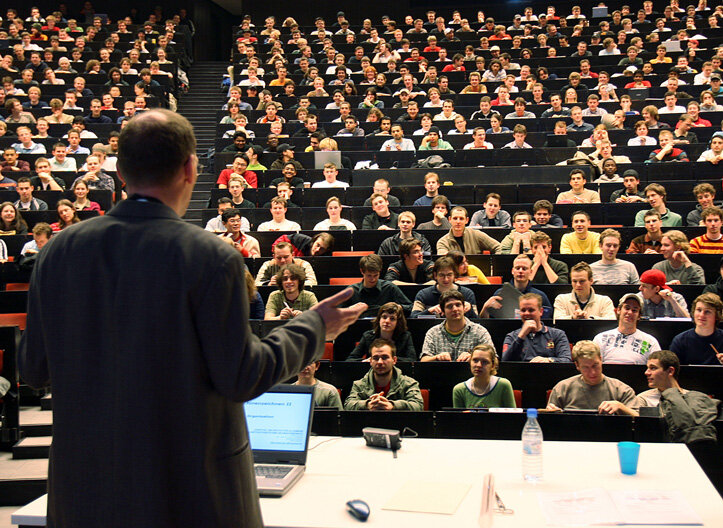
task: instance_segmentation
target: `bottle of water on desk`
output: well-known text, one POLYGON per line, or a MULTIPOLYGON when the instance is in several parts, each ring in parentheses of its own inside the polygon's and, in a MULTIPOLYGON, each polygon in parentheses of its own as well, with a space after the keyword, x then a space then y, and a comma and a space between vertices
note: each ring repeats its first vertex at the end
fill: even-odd
POLYGON ((541 429, 537 420, 537 409, 530 407, 527 411, 527 421, 523 429, 522 436, 522 445, 523 449, 522 460, 522 464, 523 478, 529 482, 537 482, 541 480, 543 475, 542 447, 543 439, 543 434, 541 429))

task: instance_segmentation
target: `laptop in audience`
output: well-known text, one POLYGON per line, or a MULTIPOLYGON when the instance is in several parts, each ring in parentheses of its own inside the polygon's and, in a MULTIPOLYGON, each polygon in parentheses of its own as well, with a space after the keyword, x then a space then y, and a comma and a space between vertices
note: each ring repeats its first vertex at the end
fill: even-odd
POLYGON ((304 475, 309 438, 314 407, 313 386, 291 385, 280 384, 260 396, 244 404, 244 409, 249 438, 254 457, 257 487, 260 495, 282 496, 304 475))
POLYGON ((630 88, 627 92, 631 99, 632 100, 645 100, 649 98, 650 88, 630 88))
POLYGON ((604 18, 608 17, 608 7, 606 6, 598 6, 592 8, 592 18, 604 18))
POLYGON ((338 169, 342 168, 341 157, 341 151, 315 151, 314 154, 314 169, 323 169, 326 163, 334 163, 338 169))

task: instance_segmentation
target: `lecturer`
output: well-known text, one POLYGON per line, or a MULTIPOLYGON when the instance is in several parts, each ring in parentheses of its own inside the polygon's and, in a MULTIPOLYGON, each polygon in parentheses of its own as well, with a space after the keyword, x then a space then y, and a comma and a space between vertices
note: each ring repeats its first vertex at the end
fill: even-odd
POLYGON ((213 235, 182 221, 198 176, 193 129, 185 118, 165 110, 153 110, 133 118, 120 134, 118 172, 127 183, 132 198, 120 203, 106 215, 74 225, 55 236, 41 253, 31 279, 27 324, 19 352, 20 375, 34 388, 52 384, 54 421, 48 483, 48 527, 258 527, 262 522, 242 404, 293 375, 321 356, 325 340, 336 337, 366 309, 365 305, 337 308, 352 293, 349 289, 321 303, 260 340, 250 332, 243 257, 213 235))

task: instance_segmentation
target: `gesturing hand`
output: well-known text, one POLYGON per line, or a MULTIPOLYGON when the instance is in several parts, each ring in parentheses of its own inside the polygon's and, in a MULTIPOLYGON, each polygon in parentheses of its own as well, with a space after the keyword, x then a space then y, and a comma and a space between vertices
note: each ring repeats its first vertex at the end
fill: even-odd
POLYGON ((311 308, 311 310, 318 312, 326 326, 326 340, 333 340, 355 322, 368 307, 366 303, 358 303, 346 308, 339 307, 342 303, 351 298, 353 291, 350 287, 320 302, 311 308))

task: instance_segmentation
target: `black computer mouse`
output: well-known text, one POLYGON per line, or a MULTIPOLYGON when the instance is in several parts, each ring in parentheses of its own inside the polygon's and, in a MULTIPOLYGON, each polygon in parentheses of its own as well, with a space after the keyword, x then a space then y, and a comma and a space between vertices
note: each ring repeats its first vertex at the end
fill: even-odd
POLYGON ((356 500, 351 500, 346 503, 347 511, 353 516, 359 520, 363 522, 367 521, 370 513, 370 509, 368 504, 364 501, 359 499, 354 499, 356 500))

